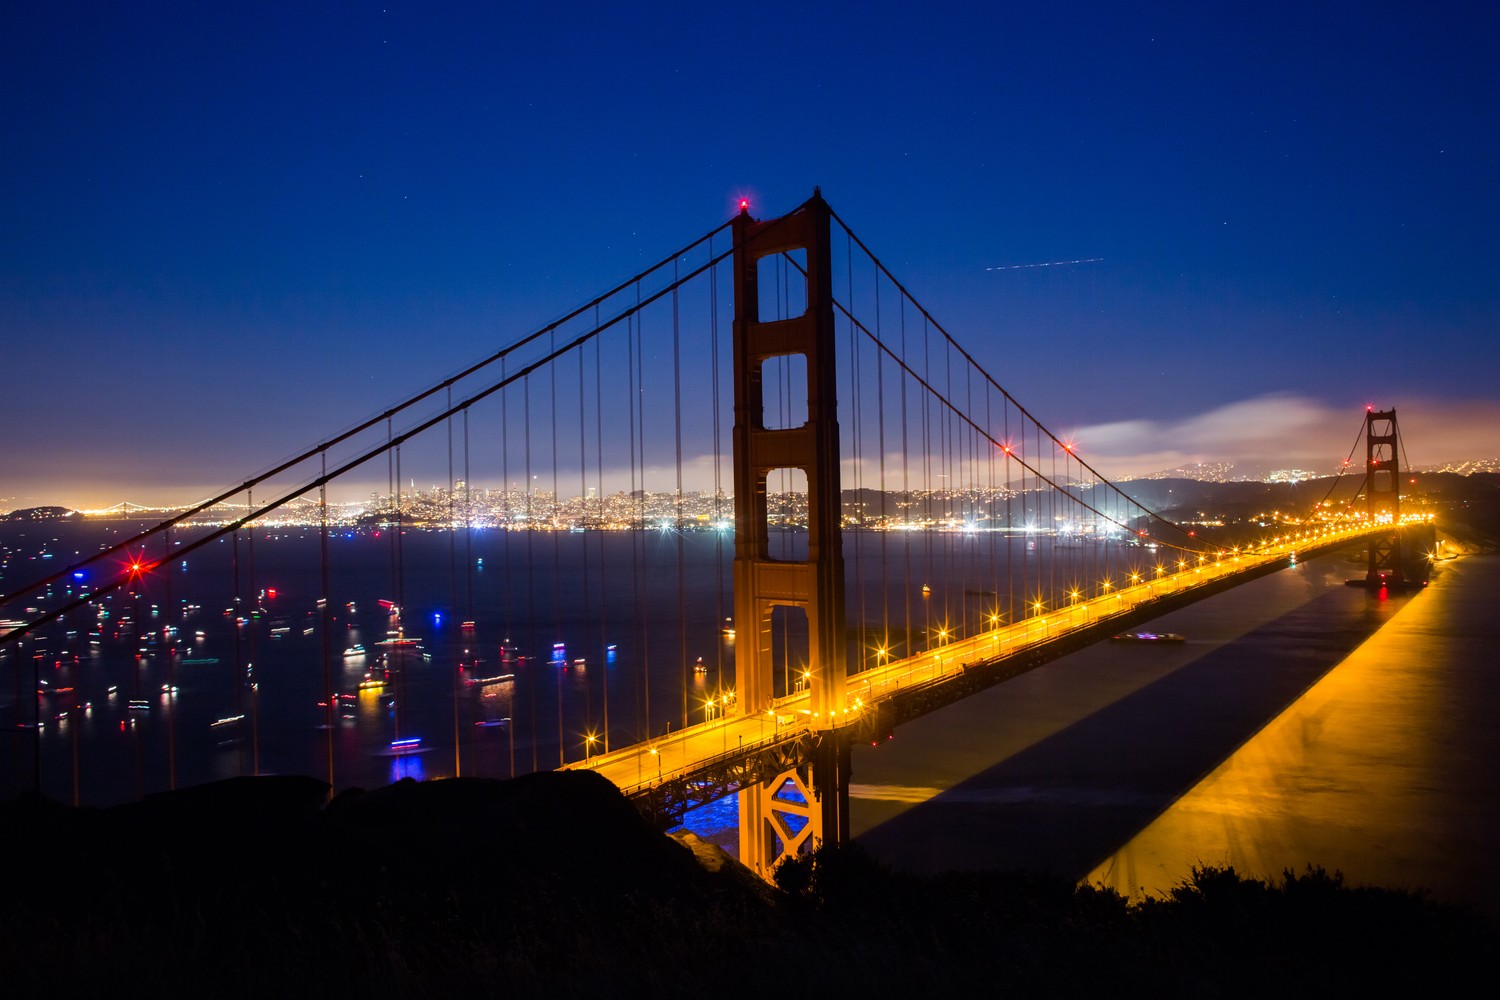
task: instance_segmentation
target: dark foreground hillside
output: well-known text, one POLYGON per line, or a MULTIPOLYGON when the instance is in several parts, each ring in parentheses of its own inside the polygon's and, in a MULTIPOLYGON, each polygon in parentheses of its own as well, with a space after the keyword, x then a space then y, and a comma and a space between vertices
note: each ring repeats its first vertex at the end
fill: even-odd
POLYGON ((942 989, 1036 997, 1145 992, 1157 995, 1244 996, 1456 988, 1491 970, 1497 953, 1495 933, 1479 916, 1403 893, 1347 888, 1325 872, 1305 872, 1272 886, 1208 870, 1167 899, 1133 907, 1114 894, 1051 879, 986 872, 918 879, 893 875, 854 850, 826 851, 782 871, 779 890, 764 886, 732 863, 710 872, 687 847, 650 829, 610 784, 587 771, 500 780, 463 779, 345 792, 323 807, 326 785, 308 778, 237 779, 109 810, 77 810, 31 801, 0 806, 0 839, 7 865, 0 892, 0 978, 5 996, 738 996, 811 984, 834 995, 900 996, 942 989))

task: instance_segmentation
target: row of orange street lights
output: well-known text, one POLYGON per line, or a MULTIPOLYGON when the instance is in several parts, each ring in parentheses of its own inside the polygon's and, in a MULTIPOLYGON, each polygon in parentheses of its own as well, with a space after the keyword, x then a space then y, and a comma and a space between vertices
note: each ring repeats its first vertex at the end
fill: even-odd
MULTIPOLYGON (((1240 550, 1237 546, 1220 554, 1215 564, 1224 561, 1238 562, 1240 550)), ((1046 603, 1038 598, 1028 604, 1032 616, 1041 616, 1046 610, 1046 603)), ((1080 601, 1088 601, 1077 587, 1067 592, 1070 606, 1075 606, 1080 601)), ((875 648, 877 663, 882 662, 892 654, 885 646, 875 648)), ((943 627, 936 631, 941 644, 951 639, 951 629, 943 627)), ((1108 594, 1116 586, 1107 579, 1100 582, 1099 588, 1102 594, 1108 594)), ((1158 563, 1154 568, 1154 577, 1159 580, 1168 573, 1167 567, 1158 563)), ((988 617, 991 628, 999 628, 1001 617, 998 613, 991 613, 988 617)), ((1142 584, 1142 574, 1137 571, 1129 574, 1130 585, 1142 584)), ((1188 559, 1178 559, 1176 571, 1185 573, 1189 566, 1188 559)), ((1208 557, 1200 553, 1197 559, 1196 571, 1200 573, 1208 557)), ((924 585, 923 596, 930 592, 924 585)))
MULTIPOLYGON (((729 706, 735 702, 734 691, 704 700, 704 723, 726 716, 729 706)), ((1296 541, 1323 538, 1336 529, 1330 528, 1320 532, 1309 531, 1272 539, 1270 545, 1284 541, 1289 545, 1296 541)), ((1240 561, 1241 547, 1235 546, 1218 554, 1215 564, 1240 561)), ((600 737, 592 731, 584 735, 586 761, 592 758, 600 737)), ((947 645, 953 638, 953 630, 945 625, 936 630, 940 645, 947 645)), ((804 669, 798 676, 797 692, 805 690, 811 682, 811 670, 804 669)), ((888 662, 892 654, 888 647, 880 646, 874 650, 878 663, 888 662)), ((1046 608, 1046 603, 1037 598, 1028 605, 1034 616, 1041 616, 1046 608)), ((1085 599, 1080 589, 1074 588, 1067 592, 1071 607, 1085 599)), ((657 759, 658 777, 661 777, 661 747, 649 746, 647 753, 657 759)), ((987 615, 990 626, 996 629, 1000 628, 1002 616, 996 611, 987 615)), ((779 727, 781 719, 774 707, 766 711, 773 721, 773 731, 779 727)), ((1129 574, 1130 585, 1138 585, 1143 582, 1142 573, 1135 570, 1129 574)), ((1159 563, 1154 566, 1154 577, 1159 580, 1167 573, 1167 568, 1159 563)), ((858 714, 863 708, 863 701, 856 697, 853 709, 846 709, 845 713, 858 714)), ((1185 572, 1190 564, 1186 558, 1177 560, 1177 572, 1185 572)), ((1115 586, 1109 579, 1100 583, 1100 590, 1107 594, 1115 586)), ((1207 556, 1199 554, 1197 571, 1201 572, 1207 556)), ((1264 542, 1261 551, 1269 546, 1264 542)), ((933 654, 940 661, 941 655, 933 654)))

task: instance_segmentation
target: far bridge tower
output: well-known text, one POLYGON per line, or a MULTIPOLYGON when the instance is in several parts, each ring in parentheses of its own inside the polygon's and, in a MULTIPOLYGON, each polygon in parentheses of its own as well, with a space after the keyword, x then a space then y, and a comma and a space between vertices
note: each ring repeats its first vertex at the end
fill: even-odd
POLYGON ((1401 484, 1400 441, 1396 409, 1378 411, 1371 408, 1366 412, 1366 440, 1367 448, 1365 489, 1368 515, 1372 523, 1388 525, 1388 530, 1372 538, 1369 545, 1367 574, 1363 585, 1373 588, 1387 587, 1394 589, 1425 586, 1428 580, 1428 551, 1432 546, 1434 533, 1430 525, 1423 528, 1402 525, 1400 488, 1401 484))

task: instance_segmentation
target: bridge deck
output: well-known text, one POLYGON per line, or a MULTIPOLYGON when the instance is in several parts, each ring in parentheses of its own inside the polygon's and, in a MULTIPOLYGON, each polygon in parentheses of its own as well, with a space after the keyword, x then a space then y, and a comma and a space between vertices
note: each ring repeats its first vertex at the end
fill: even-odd
POLYGON ((867 720, 882 702, 920 689, 937 687, 979 664, 993 665, 1052 644, 1058 644, 1109 621, 1125 618, 1157 602, 1203 588, 1205 597, 1220 590, 1207 585, 1242 577, 1247 581, 1298 554, 1306 559, 1349 544, 1381 529, 1362 528, 1329 531, 1236 554, 1216 562, 1190 566, 1057 609, 947 643, 915 655, 890 661, 848 677, 847 702, 836 720, 819 719, 809 708, 809 692, 802 690, 777 700, 771 709, 754 714, 732 714, 706 720, 675 733, 568 764, 567 769, 590 768, 607 777, 628 796, 644 793, 667 782, 680 782, 724 764, 819 733, 843 729, 867 720))

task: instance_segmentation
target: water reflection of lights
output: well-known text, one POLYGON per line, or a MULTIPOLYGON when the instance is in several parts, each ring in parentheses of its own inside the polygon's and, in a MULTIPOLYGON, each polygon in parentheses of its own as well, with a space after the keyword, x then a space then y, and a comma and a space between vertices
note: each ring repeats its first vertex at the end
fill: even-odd
POLYGON ((426 779, 425 769, 423 759, 420 755, 414 754, 392 756, 389 779, 393 783, 408 777, 421 782, 426 779))

